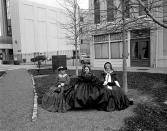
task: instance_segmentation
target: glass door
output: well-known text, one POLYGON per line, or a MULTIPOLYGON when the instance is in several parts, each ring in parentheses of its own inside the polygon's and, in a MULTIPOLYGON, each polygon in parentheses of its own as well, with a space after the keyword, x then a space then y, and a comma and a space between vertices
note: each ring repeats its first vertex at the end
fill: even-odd
POLYGON ((148 39, 140 39, 136 40, 131 40, 131 66, 145 67, 149 67, 150 65, 150 40, 148 39))

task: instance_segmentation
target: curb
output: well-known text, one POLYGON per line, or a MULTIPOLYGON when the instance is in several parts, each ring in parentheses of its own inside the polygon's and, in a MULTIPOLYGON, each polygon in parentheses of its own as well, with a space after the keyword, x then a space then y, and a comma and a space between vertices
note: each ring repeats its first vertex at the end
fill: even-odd
POLYGON ((37 119, 37 111, 38 107, 37 100, 38 97, 35 89, 35 84, 33 75, 31 75, 33 85, 34 99, 33 112, 32 117, 32 121, 36 121, 37 119))

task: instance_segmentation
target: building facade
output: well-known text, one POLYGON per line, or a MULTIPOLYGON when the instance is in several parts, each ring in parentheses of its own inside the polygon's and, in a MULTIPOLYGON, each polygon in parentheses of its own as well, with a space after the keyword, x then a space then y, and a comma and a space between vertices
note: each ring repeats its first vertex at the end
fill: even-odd
POLYGON ((12 39, 11 21, 11 18, 9 0, 1 0, 0 3, 0 64, 2 60, 12 60, 13 58, 13 54, 12 39))
MULTIPOLYGON (((156 24, 145 14, 144 10, 136 0, 132 0, 134 3, 135 8, 132 8, 132 5, 129 4, 127 0, 125 3, 125 17, 126 27, 125 25, 126 33, 125 42, 127 46, 126 52, 127 56, 127 67, 167 67, 167 42, 166 44, 167 29, 161 27, 156 24)), ((123 67, 122 53, 123 55, 122 28, 122 13, 120 4, 122 2, 118 0, 89 0, 89 9, 91 13, 92 22, 94 25, 94 31, 92 32, 91 51, 91 55, 92 61, 91 59, 92 66, 97 67, 103 67, 103 64, 108 61, 112 63, 113 66, 118 67, 123 67)), ((155 9, 154 8, 152 13, 157 20, 161 22, 165 22, 167 9, 166 6, 162 6, 155 9), (158 13, 162 11, 164 13, 158 13)), ((142 0, 147 7, 149 4, 149 0, 142 0)), ((164 5, 164 0, 158 5, 164 5)))
POLYGON ((79 39, 80 43, 80 51, 81 55, 83 53, 87 53, 85 54, 90 55, 90 40, 91 38, 89 32, 89 25, 88 27, 89 23, 89 18, 90 20, 89 15, 89 11, 86 9, 81 9, 79 10, 80 24, 80 35, 79 39))
MULTIPOLYGON (((30 59, 37 55, 42 54, 48 56, 46 57, 50 57, 53 55, 64 54, 68 55, 72 55, 72 51, 74 48, 71 42, 71 41, 66 38, 66 30, 62 29, 62 25, 67 24, 69 20, 65 15, 65 14, 62 9, 55 7, 33 2, 28 0, 1 0, 1 6, 3 7, 1 11, 0 10, 1 16, 0 14, 1 31, 3 36, 5 36, 5 40, 9 43, 1 43, 0 44, 1 45, 3 44, 3 48, 7 48, 9 53, 10 53, 10 49, 14 60, 21 60, 26 59, 26 61, 30 61, 30 59), (9 7, 10 16, 8 19, 8 5, 9 7), (8 40, 10 37, 10 41, 8 40)), ((1 53, 5 49, 2 49, 1 53)))

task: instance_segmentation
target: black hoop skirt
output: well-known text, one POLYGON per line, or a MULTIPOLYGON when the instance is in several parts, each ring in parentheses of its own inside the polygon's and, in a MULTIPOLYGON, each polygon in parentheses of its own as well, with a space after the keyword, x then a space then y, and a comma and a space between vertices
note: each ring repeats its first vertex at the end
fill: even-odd
POLYGON ((48 111, 53 112, 65 112, 70 109, 72 108, 67 104, 67 102, 65 100, 64 95, 64 91, 63 87, 64 88, 63 86, 61 89, 59 89, 55 87, 51 87, 48 92, 46 92, 42 99, 42 107, 48 111))
POLYGON ((91 74, 92 75, 84 76, 79 76, 75 85, 73 93, 73 107, 77 109, 80 108, 85 109, 96 108, 103 108, 103 106, 107 103, 105 95, 100 82, 96 77, 91 74))

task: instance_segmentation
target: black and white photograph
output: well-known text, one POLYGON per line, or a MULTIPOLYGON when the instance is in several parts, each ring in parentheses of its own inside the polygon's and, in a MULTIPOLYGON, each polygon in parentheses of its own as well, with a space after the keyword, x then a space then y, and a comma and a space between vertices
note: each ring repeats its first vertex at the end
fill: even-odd
POLYGON ((167 131, 167 0, 0 0, 0 131, 167 131))

